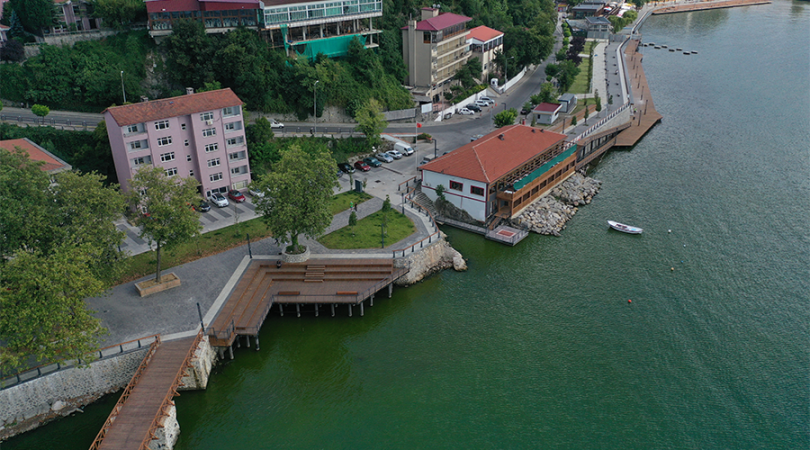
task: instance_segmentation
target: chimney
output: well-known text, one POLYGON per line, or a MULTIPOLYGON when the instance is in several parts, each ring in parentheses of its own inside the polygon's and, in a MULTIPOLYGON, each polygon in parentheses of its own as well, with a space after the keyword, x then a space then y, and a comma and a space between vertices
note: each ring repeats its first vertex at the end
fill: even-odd
POLYGON ((427 7, 425 7, 421 9, 421 16, 422 20, 425 20, 438 16, 439 12, 439 10, 435 8, 427 7))
POLYGON ((536 133, 536 129, 534 128, 532 128, 532 133, 536 133))
POLYGON ((499 139, 503 141, 504 139, 505 141, 505 137, 504 134, 500 134, 499 137, 499 139))
POLYGON ((194 89, 191 87, 187 87, 186 90, 186 95, 189 95, 194 94, 194 89))
POLYGON ((149 98, 145 96, 141 96, 140 99, 141 102, 148 102, 149 98))

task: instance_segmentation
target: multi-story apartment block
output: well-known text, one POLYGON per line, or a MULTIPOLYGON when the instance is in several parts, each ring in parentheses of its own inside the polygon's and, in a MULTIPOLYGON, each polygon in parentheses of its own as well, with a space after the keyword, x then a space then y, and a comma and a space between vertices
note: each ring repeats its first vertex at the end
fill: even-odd
POLYGON ((82 31, 95 30, 100 28, 102 20, 98 18, 91 17, 90 12, 89 1, 81 0, 53 0, 56 7, 56 20, 58 25, 52 27, 50 31, 56 34, 71 31, 82 31))
POLYGON ((276 47, 283 47, 290 55, 303 54, 313 60, 319 52, 329 56, 344 56, 347 52, 349 43, 355 36, 368 48, 377 47, 376 37, 382 30, 374 28, 374 18, 382 17, 383 11, 382 0, 307 1, 303 0, 264 0, 262 33, 266 40, 276 47))
POLYGON ((124 191, 129 190, 129 180, 140 167, 162 167, 168 176, 195 177, 200 183, 200 193, 207 197, 212 193, 245 188, 250 180, 250 172, 242 111, 242 102, 230 88, 194 94, 191 88, 182 96, 108 108, 104 113, 106 125, 118 178, 124 191))
POLYGON ((496 72, 494 60, 496 52, 503 52, 503 43, 504 33, 499 31, 482 25, 478 27, 471 29, 467 37, 467 42, 470 46, 471 58, 478 58, 482 67, 482 79, 486 82, 490 73, 496 72))
POLYGON ((193 19, 203 22, 207 33, 223 33, 241 26, 259 31, 266 41, 278 48, 284 48, 291 57, 301 53, 313 59, 320 53, 330 56, 342 56, 347 53, 349 42, 356 36, 368 48, 377 47, 376 36, 382 31, 374 28, 374 18, 382 17, 382 0, 343 0, 333 1, 279 0, 146 0, 150 34, 155 39, 171 34, 174 23, 183 19, 193 19))
POLYGON ((445 91, 449 90, 450 84, 459 68, 466 63, 470 55, 467 39, 469 32, 465 25, 471 18, 451 13, 438 14, 438 8, 422 8, 422 22, 410 21, 407 26, 402 28, 403 46, 403 57, 409 72, 407 84, 414 87, 413 92, 417 99, 438 102, 445 91))

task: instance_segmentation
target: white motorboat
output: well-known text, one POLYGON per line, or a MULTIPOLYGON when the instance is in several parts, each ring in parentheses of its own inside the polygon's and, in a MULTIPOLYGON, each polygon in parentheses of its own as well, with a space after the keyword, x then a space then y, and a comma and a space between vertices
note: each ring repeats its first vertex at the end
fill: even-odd
POLYGON ((644 230, 641 228, 635 227, 609 220, 608 222, 609 226, 615 230, 630 234, 641 234, 644 230))

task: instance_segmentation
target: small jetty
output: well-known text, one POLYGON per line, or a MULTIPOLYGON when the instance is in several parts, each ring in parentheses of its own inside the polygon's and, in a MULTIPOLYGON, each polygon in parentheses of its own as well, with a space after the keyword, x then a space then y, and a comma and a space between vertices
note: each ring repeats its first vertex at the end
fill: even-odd
POLYGON ((656 124, 664 117, 656 111, 642 66, 643 55, 637 51, 638 41, 633 40, 629 42, 625 50, 625 57, 632 91, 633 115, 630 127, 622 131, 616 138, 615 147, 632 147, 656 124))
POLYGON ((704 2, 665 7, 656 10, 651 13, 654 15, 698 11, 746 6, 769 4, 773 2, 770 0, 725 0, 727 1, 711 2, 704 2))

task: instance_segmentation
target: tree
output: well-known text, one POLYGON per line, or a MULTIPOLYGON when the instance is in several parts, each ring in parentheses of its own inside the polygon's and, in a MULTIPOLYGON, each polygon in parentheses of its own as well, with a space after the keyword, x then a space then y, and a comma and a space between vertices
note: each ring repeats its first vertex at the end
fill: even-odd
POLYGON ((145 3, 139 0, 90 0, 93 11, 93 16, 101 18, 106 26, 118 29, 122 29, 126 26, 134 22, 145 22, 147 19, 147 13, 145 3))
POLYGON ((168 177, 160 167, 140 169, 130 181, 131 190, 128 197, 131 206, 145 213, 138 216, 136 223, 142 227, 141 237, 157 245, 156 258, 157 264, 155 282, 161 283, 161 252, 164 248, 169 249, 192 238, 202 230, 198 214, 190 207, 199 201, 197 190, 199 184, 195 178, 168 177))
POLYGON ((587 119, 589 118, 589 113, 588 100, 587 97, 584 101, 584 123, 588 124, 587 123, 587 119))
POLYGON ((366 138, 370 145, 374 146, 378 145, 381 141, 380 133, 389 125, 382 113, 382 107, 376 99, 372 98, 365 102, 355 115, 355 119, 358 124, 358 128, 366 135, 366 138))
POLYGON ((572 116, 571 119, 571 124, 572 126, 576 126, 577 124, 577 120, 576 116, 572 116))
POLYGON ((12 39, 7 41, 3 47, 0 47, 0 60, 6 61, 17 62, 22 61, 25 57, 24 50, 24 46, 17 39, 12 39))
POLYGON ((355 212, 356 211, 351 211, 348 222, 348 225, 352 231, 352 235, 354 236, 353 228, 357 225, 357 216, 355 212))
POLYGON ((38 104, 34 104, 31 108, 32 113, 40 117, 44 117, 48 115, 50 111, 49 107, 42 105, 38 104))
POLYGON ((90 244, 79 246, 61 245, 48 255, 41 252, 20 250, 5 264, 0 279, 0 339, 4 343, 0 350, 0 369, 7 374, 34 358, 35 363, 52 362, 83 358, 97 347, 99 336, 104 332, 99 319, 94 318, 84 302, 85 298, 99 295, 106 285, 85 268, 93 263, 93 253, 88 251, 90 244))
POLYGON ((594 99, 595 101, 596 108, 595 108, 597 112, 600 112, 602 109, 601 97, 598 94, 598 90, 595 91, 596 95, 594 99))
POLYGON ((12 10, 11 14, 10 23, 10 28, 7 35, 11 38, 24 38, 24 29, 16 10, 12 10))
POLYGON ((539 93, 535 95, 531 96, 532 103, 536 105, 542 103, 548 103, 554 101, 555 93, 554 86, 550 83, 546 82, 541 85, 541 89, 539 93))
POLYGON ((517 109, 512 108, 502 111, 495 115, 494 119, 495 125, 498 128, 514 124, 518 114, 517 109))
POLYGON ((26 31, 40 35, 43 28, 47 28, 55 24, 55 6, 52 0, 12 0, 8 2, 11 10, 17 12, 19 19, 26 31))
POLYGON ((307 237, 313 238, 321 234, 332 221, 332 215, 329 208, 334 188, 338 186, 335 170, 335 162, 328 152, 307 154, 296 144, 281 153, 281 158, 273 167, 273 171, 259 179, 259 185, 265 196, 259 199, 257 207, 270 231, 278 239, 289 239, 291 244, 287 251, 298 254, 304 250, 299 243, 299 235, 303 234, 307 237))

